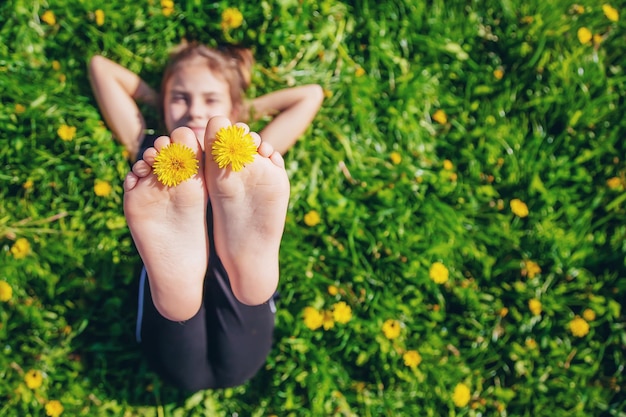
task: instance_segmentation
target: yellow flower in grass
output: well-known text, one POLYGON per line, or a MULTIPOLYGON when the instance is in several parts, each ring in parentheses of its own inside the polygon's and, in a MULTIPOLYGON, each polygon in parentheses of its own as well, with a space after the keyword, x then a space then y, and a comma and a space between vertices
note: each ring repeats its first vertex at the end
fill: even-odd
POLYGON ((504 76, 504 72, 502 69, 498 68, 493 71, 493 75, 497 80, 501 80, 504 76))
POLYGON ((70 141, 75 137, 76 131, 76 127, 63 124, 57 129, 57 133, 60 138, 64 141, 70 141))
POLYGON ((103 10, 99 9, 97 9, 94 13, 96 25, 98 26, 102 26, 104 24, 105 20, 105 15, 103 10))
POLYGON ((315 330, 321 327, 323 323, 324 319, 323 315, 320 311, 313 307, 308 306, 304 309, 303 313, 303 317, 305 326, 311 330, 315 330))
POLYGON ((429 272, 429 276, 435 283, 439 284, 443 284, 448 281, 449 277, 449 272, 443 263, 439 262, 434 262, 431 266, 429 272))
POLYGON ((399 321, 391 319, 388 319, 383 323, 382 330, 386 338, 391 339, 389 340, 399 337, 401 330, 401 325, 399 321))
POLYGON ((409 367, 414 368, 418 366, 421 363, 422 359, 421 355, 415 350, 409 350, 403 354, 403 360, 405 365, 409 367))
POLYGON ((226 8, 222 13, 222 17, 221 26, 223 30, 233 29, 241 26, 243 22, 243 16, 241 12, 236 8, 226 8))
POLYGON ((15 241, 10 250, 10 251, 15 259, 22 259, 29 255, 31 251, 31 247, 29 241, 24 238, 20 238, 15 241))
POLYGON ((620 178, 618 177, 612 177, 606 181, 607 187, 613 190, 614 190, 618 189, 621 185, 622 182, 620 178))
POLYGON ((602 9, 605 15, 609 20, 613 22, 617 22, 619 19, 619 12, 614 8, 608 4, 603 4, 602 9))
POLYGON ((465 407, 469 403, 471 396, 470 387, 463 383, 458 383, 455 387, 453 392, 452 399, 454 403, 457 407, 465 407))
POLYGON ((320 314, 322 314, 322 325, 325 330, 329 330, 333 328, 335 323, 334 319, 333 312, 329 311, 324 311, 320 314))
POLYGON ((16 103, 14 108, 15 114, 21 114, 25 112, 26 111, 26 107, 24 105, 17 103, 16 103))
POLYGON ((56 22, 56 17, 53 11, 51 10, 46 10, 41 17, 41 20, 51 26, 55 24, 56 22))
POLYGON ((96 180, 94 186, 94 193, 98 196, 102 197, 106 197, 111 194, 112 188, 112 187, 109 182, 101 180, 96 180))
POLYGON ((528 205, 519 199, 515 198, 510 201, 510 207, 512 212, 517 216, 521 218, 527 217, 529 213, 528 205))
POLYGON ((305 214, 304 218, 304 222, 307 226, 311 227, 315 226, 321 222, 321 219, 319 214, 316 210, 312 210, 305 214))
POLYGON ((361 77, 365 75, 366 73, 366 72, 362 67, 358 66, 355 71, 355 76, 357 77, 361 77))
POLYGON ((400 153, 396 151, 395 151, 390 154, 390 158, 393 164, 396 165, 400 164, 402 160, 402 157, 400 153))
POLYGON ((334 296, 338 294, 339 293, 339 289, 337 286, 333 285, 329 285, 327 289, 328 293, 332 296, 334 296))
POLYGON ((12 297, 13 296, 13 292, 12 288, 8 283, 4 281, 0 281, 0 302, 5 302, 9 301, 12 297))
POLYGON ((159 182, 168 187, 176 186, 190 178, 198 172, 199 165, 194 152, 191 148, 185 145, 177 143, 172 143, 160 150, 153 165, 153 170, 156 175, 159 182))
POLYGON ((569 329, 574 336, 581 338, 587 335, 589 332, 590 327, 586 320, 578 316, 576 316, 569 324, 569 329))
POLYGON ((29 389, 35 389, 40 388, 43 382, 43 376, 41 372, 37 370, 30 370, 25 374, 24 379, 24 381, 29 389))
POLYGON ((216 162, 221 169, 231 165, 233 171, 240 171, 246 164, 254 161, 254 157, 257 152, 256 146, 252 137, 249 133, 245 133, 245 129, 240 126, 233 125, 220 129, 216 134, 216 138, 212 148, 212 154, 216 162))
POLYGON ((585 27, 582 27, 578 29, 577 34, 578 39, 580 43, 584 45, 585 44, 589 43, 592 39, 593 35, 589 29, 585 27))
POLYGON ((542 312, 542 302, 537 299, 533 298, 528 301, 528 307, 532 314, 535 315, 540 315, 542 312))
POLYGON ((535 339, 531 338, 527 338, 525 341, 525 345, 528 349, 532 350, 537 349, 538 345, 535 339))
POLYGON ((64 410, 64 408, 60 401, 56 400, 51 400, 46 403, 45 407, 46 415, 49 417, 59 417, 62 413, 64 410))
POLYGON ((174 11, 174 1, 172 0, 161 0, 161 2, 162 14, 166 17, 170 16, 174 11))
POLYGON ((443 166, 444 170, 450 171, 454 169, 454 164, 449 160, 447 159, 443 161, 443 166))
POLYGON ((351 307, 344 302, 345 301, 341 301, 333 305, 332 313, 334 320, 338 323, 344 324, 349 322, 352 316, 352 312, 351 307))
POLYGON ((588 308, 583 311, 582 315, 585 321, 586 320, 588 322, 593 321, 596 319, 596 315, 595 311, 589 308, 588 308))
POLYGON ((535 262, 531 260, 524 260, 524 268, 521 274, 526 276, 530 279, 534 278, 537 275, 542 271, 540 266, 535 262))
POLYGON ((436 121, 437 123, 442 124, 446 124, 448 120, 446 113, 443 110, 439 109, 432 115, 432 119, 436 121))

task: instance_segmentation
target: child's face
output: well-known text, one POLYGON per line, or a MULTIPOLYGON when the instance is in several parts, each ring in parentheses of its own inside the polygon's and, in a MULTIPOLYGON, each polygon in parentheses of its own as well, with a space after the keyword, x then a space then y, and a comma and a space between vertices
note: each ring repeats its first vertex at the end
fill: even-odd
POLYGON ((164 109, 165 125, 169 132, 179 127, 186 126, 193 130, 201 145, 204 146, 204 132, 209 119, 218 115, 230 117, 233 109, 230 94, 229 85, 221 78, 215 76, 203 61, 192 61, 180 67, 169 79, 166 84, 164 94, 164 109))

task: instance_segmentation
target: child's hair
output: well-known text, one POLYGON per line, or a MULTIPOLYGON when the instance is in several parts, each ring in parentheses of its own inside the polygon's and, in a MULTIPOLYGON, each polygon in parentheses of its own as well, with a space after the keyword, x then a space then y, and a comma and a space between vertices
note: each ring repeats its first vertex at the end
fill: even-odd
POLYGON ((205 59, 208 67, 217 77, 221 77, 230 86, 230 96, 234 114, 238 119, 245 118, 247 114, 244 110, 244 100, 245 92, 250 85, 252 69, 254 62, 253 54, 250 49, 231 45, 225 45, 213 48, 194 42, 183 41, 180 45, 172 50, 161 83, 160 112, 164 111, 164 91, 168 81, 181 64, 197 58, 205 59))

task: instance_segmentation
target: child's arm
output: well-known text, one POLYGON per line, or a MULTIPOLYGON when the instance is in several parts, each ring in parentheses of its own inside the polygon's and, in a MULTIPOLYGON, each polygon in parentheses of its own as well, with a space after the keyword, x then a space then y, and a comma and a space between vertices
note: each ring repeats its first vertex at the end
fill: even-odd
POLYGON ((96 55, 89 61, 89 74, 92 88, 100 109, 108 126, 112 131, 114 135, 126 148, 134 159, 144 137, 145 121, 141 114, 136 102, 143 102, 156 107, 158 102, 157 93, 151 88, 136 74, 116 63, 104 57, 96 55))
POLYGON ((254 118, 259 118, 267 115, 274 116, 272 120, 260 133, 261 137, 272 145, 276 151, 282 154, 287 152, 304 132, 310 124, 321 106, 324 96, 322 88, 318 85, 313 84, 279 90, 259 97, 252 101, 252 110, 254 118))

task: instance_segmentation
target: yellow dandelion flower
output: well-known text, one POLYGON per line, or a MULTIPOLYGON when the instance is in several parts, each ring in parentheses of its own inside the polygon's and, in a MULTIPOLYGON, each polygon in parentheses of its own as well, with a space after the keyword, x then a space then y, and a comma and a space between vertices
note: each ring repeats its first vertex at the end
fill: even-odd
POLYGON ((319 213, 315 210, 311 210, 305 214, 304 218, 304 222, 307 226, 312 227, 318 225, 321 221, 321 219, 319 213))
POLYGON ((503 70, 498 68, 493 71, 493 75, 497 80, 501 80, 502 79, 504 75, 504 71, 503 70))
POLYGON ((607 187, 613 190, 619 189, 622 183, 621 179, 618 177, 612 177, 606 181, 607 187))
POLYGON ((588 28, 584 27, 581 27, 577 32, 577 36, 580 43, 584 45, 588 43, 592 40, 592 36, 593 36, 591 32, 588 28))
POLYGON ((243 22, 243 16, 241 12, 236 8, 227 8, 222 12, 222 16, 221 26, 223 30, 235 29, 241 26, 243 22))
POLYGON ((509 312, 509 309, 507 307, 503 307, 498 311, 498 315, 503 318, 507 316, 509 312))
POLYGON ((220 129, 216 134, 216 139, 213 145, 212 154, 219 167, 224 168, 230 165, 235 172, 239 171, 244 167, 246 163, 250 163, 254 161, 254 157, 257 151, 253 138, 249 133, 245 134, 245 129, 240 126, 233 125, 220 129))
POLYGON ((352 311, 350 306, 346 304, 343 300, 333 305, 332 314, 335 321, 342 324, 348 323, 351 319, 352 315, 352 311))
POLYGON ((334 296, 338 294, 339 290, 337 286, 333 285, 329 285, 327 289, 329 294, 332 296, 334 296))
POLYGON ((572 334, 576 337, 582 337, 586 336, 589 332, 590 326, 586 320, 578 316, 571 320, 569 324, 569 329, 572 334))
POLYGON ((29 241, 24 238, 18 238, 12 246, 10 250, 11 253, 15 259, 22 259, 29 255, 31 251, 31 247, 29 241))
POLYGON ((29 190, 33 188, 34 184, 33 180, 32 179, 28 179, 22 186, 25 190, 29 190))
POLYGON ((0 302, 6 302, 10 300, 12 298, 13 294, 13 290, 11 286, 5 281, 0 281, 0 302))
POLYGON ((429 270, 429 276, 435 283, 439 284, 443 284, 448 281, 449 277, 449 271, 443 263, 439 262, 434 262, 431 266, 429 270))
POLYGON ((603 4, 602 9, 605 15, 609 20, 613 22, 617 22, 619 19, 619 11, 608 4, 603 4))
POLYGON ((193 150, 188 146, 178 143, 172 143, 160 150, 153 165, 153 170, 159 182, 168 187, 176 186, 192 177, 198 172, 199 164, 193 150))
POLYGON ((360 77, 364 76, 366 72, 361 66, 357 67, 355 71, 355 75, 356 77, 360 77))
POLYGON ((588 308, 583 311, 582 316, 587 322, 593 321, 596 319, 596 315, 595 311, 589 308, 588 308))
POLYGON ((56 17, 53 11, 49 10, 46 10, 41 17, 41 20, 51 26, 55 24, 56 22, 56 17))
POLYGON ((542 302, 537 299, 533 298, 528 301, 528 307, 532 314, 535 315, 540 315, 542 312, 542 302))
POLYGON ((601 44, 603 40, 603 36, 600 34, 594 34, 593 37, 593 41, 594 45, 599 45, 601 44))
POLYGON ((76 127, 63 124, 57 129, 57 133, 60 138, 64 141, 70 141, 75 137, 76 131, 76 127))
POLYGON ((60 401, 56 400, 51 400, 46 403, 45 408, 46 415, 49 417, 59 417, 62 413, 64 410, 64 408, 60 401))
POLYGON ((465 407, 469 403, 471 396, 470 387, 463 383, 458 383, 455 387, 453 392, 452 399, 454 403, 457 407, 465 407))
POLYGON ((98 26, 102 26, 104 24, 105 20, 105 15, 103 10, 101 9, 97 9, 94 13, 96 25, 98 26))
POLYGON ((577 14, 582 14, 586 11, 585 10, 584 6, 578 4, 574 4, 571 9, 572 13, 577 14))
POLYGON ((112 190, 112 187, 109 182, 101 180, 96 180, 94 186, 94 193, 98 196, 102 197, 106 197, 109 196, 112 190))
POLYGON ((172 0, 161 0, 161 2, 162 14, 166 17, 170 16, 174 11, 174 1, 172 0))
POLYGON ((405 365, 409 367, 414 368, 418 366, 422 361, 422 358, 420 354, 415 350, 409 350, 403 354, 403 360, 405 365))
POLYGON ((525 346, 529 349, 533 350, 537 348, 538 346, 538 345, 535 339, 531 338, 529 338, 525 340, 525 346))
POLYGON ((449 171, 454 169, 454 164, 449 160, 447 159, 443 161, 443 166, 444 170, 448 170, 449 171))
POLYGON ((542 271, 540 266, 535 262, 531 260, 524 260, 523 263, 524 263, 524 267, 521 274, 526 276, 530 279, 534 278, 537 275, 542 271))
POLYGON ((402 160, 402 157, 400 153, 396 151, 395 151, 390 154, 390 158, 393 164, 396 165, 400 164, 402 160))
POLYGON ((14 110, 16 114, 21 114, 25 112, 26 111, 26 107, 23 105, 18 103, 16 104, 15 105, 14 110))
POLYGON ((527 206, 524 202, 519 199, 515 198, 510 201, 510 207, 513 213, 517 216, 521 218, 527 217, 529 213, 529 210, 527 206))
POLYGON ((305 326, 311 330, 315 330, 321 327, 323 323, 324 319, 323 315, 320 311, 313 307, 308 306, 304 308, 303 314, 303 318, 305 326))
POLYGON ((431 116, 433 120, 440 124, 446 124, 448 120, 446 113, 443 110, 439 109, 431 116))
POLYGON ((57 60, 53 60, 51 64, 53 70, 55 71, 59 71, 61 69, 61 65, 59 61, 57 60))
POLYGON ((335 323, 333 315, 334 314, 330 311, 323 311, 322 314, 322 325, 325 330, 329 330, 333 328, 335 323))
POLYGON ((399 321, 391 319, 388 319, 383 323, 382 330, 386 338, 390 339, 394 339, 400 336, 401 329, 401 325, 399 321))
POLYGON ((30 370, 25 374, 24 379, 24 381, 29 389, 33 389, 33 390, 38 388, 42 386, 43 380, 43 376, 41 372, 37 370, 30 370))

